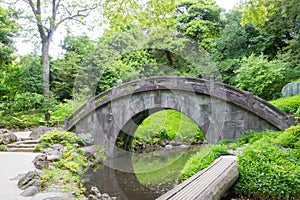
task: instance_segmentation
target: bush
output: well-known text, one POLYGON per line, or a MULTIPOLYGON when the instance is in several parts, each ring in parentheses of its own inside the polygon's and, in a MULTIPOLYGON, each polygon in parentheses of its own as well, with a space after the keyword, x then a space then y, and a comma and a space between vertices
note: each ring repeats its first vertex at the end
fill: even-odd
POLYGON ((47 133, 41 136, 40 139, 41 144, 36 147, 35 150, 35 151, 39 151, 52 145, 53 144, 61 144, 65 146, 71 144, 75 145, 73 144, 83 145, 82 141, 81 140, 75 133, 69 132, 64 132, 56 130, 53 131, 48 133, 47 133))
POLYGON ((291 198, 299 199, 300 191, 300 159, 299 146, 295 148, 300 141, 295 139, 295 136, 299 136, 300 127, 291 127, 283 133, 278 135, 278 137, 274 138, 266 136, 250 145, 239 155, 238 162, 240 172, 240 176, 235 188, 236 193, 244 196, 262 199, 293 199, 291 198))
POLYGON ((6 151, 7 147, 6 145, 1 144, 0 147, 0 151, 6 151))
POLYGON ((293 68, 293 64, 287 60, 283 55, 274 60, 270 61, 264 56, 258 56, 252 55, 247 58, 243 58, 241 62, 241 67, 236 71, 237 75, 235 80, 236 86, 244 90, 249 90, 247 89, 252 88, 253 94, 257 95, 265 99, 274 99, 280 97, 280 92, 283 86, 286 84, 296 76, 293 68))
POLYGON ((291 113, 289 112, 291 111, 295 112, 295 116, 299 116, 300 118, 300 94, 298 95, 285 98, 280 98, 276 100, 271 101, 269 102, 283 111, 287 113, 291 113))
POLYGON ((225 145, 220 144, 218 145, 211 145, 207 146, 199 152, 196 154, 192 155, 186 163, 183 169, 180 174, 179 181, 181 182, 187 179, 195 174, 201 170, 207 167, 214 162, 214 160, 223 155, 228 155, 227 146, 225 145))
POLYGON ((173 110, 166 110, 155 113, 144 120, 141 125, 137 129, 133 139, 132 148, 135 148, 136 144, 141 142, 145 142, 149 144, 158 144, 162 140, 181 140, 187 142, 195 143, 199 141, 204 141, 204 134, 200 128, 189 118, 183 114, 177 111, 173 110))

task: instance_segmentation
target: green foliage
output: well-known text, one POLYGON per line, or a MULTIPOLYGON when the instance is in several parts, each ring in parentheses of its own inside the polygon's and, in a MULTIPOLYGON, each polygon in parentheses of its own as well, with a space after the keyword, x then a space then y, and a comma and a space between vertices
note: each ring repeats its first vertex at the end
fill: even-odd
POLYGON ((63 132, 56 130, 53 131, 48 133, 47 133, 41 136, 39 140, 40 140, 40 142, 46 146, 49 146, 53 144, 60 144, 64 145, 71 144, 75 144, 82 145, 82 141, 81 140, 75 133, 69 132, 63 132))
POLYGON ((6 145, 0 144, 0 151, 6 151, 7 147, 6 145))
POLYGON ((201 170, 207 167, 214 162, 214 160, 223 155, 228 155, 227 146, 223 144, 218 144, 220 145, 209 145, 205 147, 199 152, 198 153, 191 156, 185 165, 182 171, 181 171, 179 179, 181 182, 187 179, 195 174, 201 170))
POLYGON ((284 147, 287 148, 291 148, 297 150, 299 153, 300 143, 300 127, 299 125, 297 126, 293 126, 285 130, 285 132, 278 137, 279 144, 284 147))
POLYGON ((88 166, 89 161, 94 162, 102 162, 104 159, 104 149, 100 147, 97 153, 93 159, 85 156, 81 149, 77 147, 82 144, 82 143, 79 137, 74 133, 68 132, 52 131, 41 136, 40 140, 41 144, 36 147, 35 151, 43 151, 43 148, 49 147, 52 144, 56 144, 58 143, 64 145, 64 149, 62 157, 60 160, 54 163, 52 169, 43 169, 43 175, 41 179, 43 189, 56 188, 62 191, 75 193, 77 195, 83 196, 85 189, 81 183, 81 178, 88 166))
POLYGON ((57 59, 52 61, 51 76, 51 89, 58 98, 61 101, 65 99, 71 99, 74 91, 75 81, 81 68, 85 66, 83 63, 85 58, 94 50, 95 46, 94 41, 85 36, 81 36, 77 37, 73 36, 67 36, 64 40, 62 47, 66 52, 62 59, 57 59))
POLYGON ((236 71, 237 75, 235 79, 236 86, 244 90, 249 90, 247 89, 252 88, 253 94, 257 95, 265 99, 274 99, 280 97, 280 92, 283 86, 289 82, 289 80, 294 79, 291 77, 295 76, 293 68, 292 63, 287 60, 289 59, 284 57, 280 57, 277 59, 272 61, 268 61, 264 56, 256 56, 252 55, 247 58, 243 58, 241 63, 241 67, 236 71))
POLYGON ((137 0, 117 0, 115 1, 105 0, 103 5, 104 15, 108 21, 111 30, 115 32, 119 32, 126 29, 127 25, 131 23, 136 23, 141 28, 157 27, 170 28, 174 26, 173 12, 176 6, 174 0, 169 1, 151 0, 142 3, 137 0))
MULTIPOLYGON (((16 22, 16 18, 17 16, 15 12, 11 9, 4 9, 1 5, 0 7, 0 72, 1 76, 5 74, 6 70, 5 68, 11 64, 13 60, 13 58, 12 54, 14 50, 13 45, 13 37, 18 30, 19 26, 16 22)), ((2 82, 0 80, 0 93, 1 91, 1 86, 2 82)))
POLYGON ((240 154, 238 164, 239 164, 240 176, 235 188, 235 189, 238 194, 250 197, 264 199, 289 199, 294 198, 298 199, 300 192, 300 170, 299 137, 294 137, 299 135, 300 131, 299 127, 292 127, 288 129, 283 133, 279 135, 275 138, 266 136, 250 145, 240 154))
POLYGON ((135 147, 136 143, 144 141, 149 144, 157 144, 161 141, 166 139, 171 140, 179 140, 189 142, 196 142, 204 140, 204 135, 200 128, 189 118, 183 114, 177 111, 171 110, 164 110, 166 111, 161 111, 153 114, 144 120, 137 130, 134 136, 133 143, 133 147, 135 147))
POLYGON ((295 112, 295 116, 299 116, 300 118, 300 94, 298 95, 285 98, 280 98, 269 102, 274 105, 283 111, 287 113, 291 113, 289 112, 291 111, 295 112))
POLYGON ((39 55, 32 54, 28 54, 30 55, 20 56, 18 59, 17 65, 21 68, 18 74, 17 74, 19 81, 22 85, 18 88, 18 92, 21 93, 25 92, 29 93, 38 94, 42 94, 42 70, 41 59, 39 55))
MULTIPOLYGON (((19 111, 19 112, 11 110, 7 110, 6 104, 3 104, 3 110, 4 111, 0 111, 0 127, 9 127, 24 128, 32 126, 47 125, 47 123, 45 120, 45 110, 37 109, 32 109, 19 111)), ((49 103, 44 103, 52 100, 50 99, 46 100, 48 101, 43 101, 43 105, 47 104, 46 108, 50 108, 50 124, 48 125, 56 126, 63 125, 66 115, 70 115, 74 110, 77 106, 73 107, 73 102, 69 100, 63 103, 60 103, 51 108, 51 102, 49 107, 49 103)), ((11 102, 12 105, 16 102, 11 102)), ((0 108, 1 108, 2 104, 0 104, 0 108)), ((28 106, 32 106, 30 105, 28 104, 28 106)))
POLYGON ((259 140, 265 137, 269 137, 274 138, 278 136, 282 132, 275 132, 271 131, 259 132, 250 131, 246 132, 239 138, 235 140, 229 142, 233 143, 227 147, 230 149, 235 149, 236 147, 240 147, 246 144, 252 144, 258 140, 259 140))
POLYGON ((198 41, 201 46, 208 51, 212 50, 212 43, 213 39, 220 35, 220 32, 222 28, 221 12, 222 10, 216 3, 215 1, 207 0, 197 1, 193 1, 187 0, 179 2, 177 5, 175 13, 176 19, 175 19, 177 30, 189 36, 198 41))
POLYGON ((298 60, 300 57, 299 44, 299 39, 300 31, 299 24, 300 20, 298 8, 300 6, 300 2, 297 0, 284 1, 280 0, 246 0, 243 4, 243 17, 242 24, 253 23, 259 29, 261 33, 266 33, 267 35, 271 35, 275 38, 274 43, 274 48, 281 50, 292 50, 292 55, 294 60, 298 60))

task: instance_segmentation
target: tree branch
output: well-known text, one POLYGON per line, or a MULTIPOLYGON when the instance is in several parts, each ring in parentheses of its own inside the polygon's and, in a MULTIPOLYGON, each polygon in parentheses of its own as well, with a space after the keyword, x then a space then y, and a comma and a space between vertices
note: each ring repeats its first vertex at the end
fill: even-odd
POLYGON ((35 8, 34 3, 33 4, 32 0, 28 0, 28 2, 30 6, 37 21, 38 30, 40 34, 42 40, 44 40, 45 36, 46 36, 45 33, 43 25, 41 18, 41 9, 40 0, 37 0, 37 8, 35 8))
MULTIPOLYGON (((64 18, 57 23, 55 28, 59 27, 58 26, 66 21, 70 20, 74 20, 79 22, 79 20, 75 18, 82 17, 87 17, 90 13, 90 12, 95 9, 100 5, 96 4, 95 5, 89 8, 80 10, 77 11, 77 14, 71 15, 67 17, 64 18), (87 12, 88 13, 83 13, 83 12, 87 12)), ((68 13, 68 10, 63 6, 66 10, 68 13)), ((71 14, 70 11, 69 14, 71 14)))

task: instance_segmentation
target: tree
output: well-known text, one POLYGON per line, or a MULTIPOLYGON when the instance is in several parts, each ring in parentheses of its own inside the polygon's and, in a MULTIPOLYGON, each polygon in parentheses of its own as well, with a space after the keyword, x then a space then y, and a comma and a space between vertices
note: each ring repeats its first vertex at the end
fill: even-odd
POLYGON ((222 75, 222 80, 226 83, 230 84, 234 84, 235 72, 241 65, 240 60, 244 57, 248 57, 252 54, 257 56, 263 54, 268 57, 272 59, 276 55, 278 50, 273 46, 274 42, 274 37, 271 35, 260 33, 257 29, 253 24, 247 24, 243 26, 241 24, 242 16, 242 12, 236 9, 226 13, 225 26, 221 32, 221 36, 214 39, 214 45, 216 50, 213 54, 214 60, 218 63, 218 67, 222 75))
POLYGON ((176 5, 175 4, 175 0, 164 1, 158 0, 149 0, 145 1, 133 0, 115 0, 113 1, 109 0, 105 0, 103 5, 104 15, 108 21, 111 31, 117 32, 124 31, 129 24, 134 24, 141 28, 158 27, 169 29, 170 28, 174 28, 174 20, 173 16, 176 5))
POLYGON ((300 0, 291 0, 287 1, 281 0, 245 0, 243 4, 243 18, 242 23, 245 24, 251 23, 255 24, 262 34, 263 33, 274 36, 275 40, 274 46, 279 50, 286 50, 284 51, 292 50, 293 54, 292 55, 293 58, 299 60, 300 58, 300 19, 299 9, 300 5, 300 0))
POLYGON ((98 0, 94 1, 72 0, 74 1, 50 0, 43 1, 39 0, 34 1, 32 0, 18 0, 17 3, 24 3, 21 5, 27 6, 31 11, 31 13, 25 12, 23 13, 27 16, 23 16, 31 23, 29 24, 36 26, 38 31, 41 44, 41 57, 43 69, 43 93, 45 97, 49 97, 50 88, 49 84, 50 72, 49 49, 54 34, 58 28, 64 23, 71 21, 78 22, 80 23, 82 19, 87 17, 91 12, 100 6, 100 2, 98 0))
POLYGON ((241 62, 241 67, 236 71, 237 75, 235 79, 236 83, 236 86, 244 90, 252 89, 253 94, 260 96, 262 98, 269 100, 275 99, 280 97, 281 90, 284 85, 297 78, 299 73, 299 69, 295 68, 295 63, 289 61, 289 56, 279 54, 275 60, 269 61, 266 57, 262 55, 258 56, 252 55, 248 57, 244 57, 241 62))
POLYGON ((14 92, 14 88, 19 84, 17 79, 15 79, 12 77, 19 69, 17 66, 13 65, 13 61, 14 57, 13 54, 14 50, 13 43, 13 38, 19 27, 16 21, 16 13, 12 10, 5 9, 0 6, 0 78, 0 101, 9 99, 13 96, 14 92))
POLYGON ((51 91, 61 100, 67 99, 71 99, 73 94, 74 82, 79 73, 80 69, 85 67, 83 63, 86 57, 94 50, 95 46, 95 42, 90 39, 86 36, 79 36, 77 37, 69 35, 65 39, 62 45, 62 49, 66 51, 63 58, 54 60, 51 61, 52 65, 51 70, 51 91))
POLYGON ((221 15, 222 9, 216 4, 215 0, 202 0, 198 1, 190 0, 185 0, 178 4, 176 8, 175 14, 176 18, 175 20, 177 29, 184 34, 186 34, 199 42, 199 43, 205 50, 210 51, 212 50, 212 40, 220 35, 220 31, 222 30, 223 24, 221 19, 221 15))

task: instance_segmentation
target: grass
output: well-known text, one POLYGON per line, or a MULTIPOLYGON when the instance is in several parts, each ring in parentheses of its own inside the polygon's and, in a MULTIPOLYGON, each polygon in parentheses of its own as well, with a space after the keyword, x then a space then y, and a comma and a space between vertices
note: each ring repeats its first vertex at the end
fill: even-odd
POLYGON ((295 116, 296 116, 300 117, 300 94, 298 95, 297 95, 285 98, 280 98, 276 100, 270 101, 270 103, 274 105, 283 111, 289 114, 291 110, 292 111, 293 111, 295 116))
POLYGON ((171 140, 178 140, 190 142, 200 141, 204 141, 204 135, 202 131, 190 118, 179 112, 174 110, 165 110, 153 114, 144 120, 137 130, 134 136, 136 140, 140 141, 144 141, 149 144, 154 144, 158 143, 162 140, 166 139, 171 140))
MULTIPOLYGON (((9 127, 18 128, 23 128, 43 125, 47 125, 47 123, 45 119, 45 110, 37 109, 31 109, 33 110, 29 110, 19 111, 18 112, 12 111, 0 112, 0 128, 11 128, 9 127)), ((49 110, 50 114, 50 126, 60 126, 64 124, 64 122, 66 115, 70 115, 74 110, 72 101, 65 101, 64 103, 60 103, 55 106, 52 110, 49 110)))
POLYGON ((199 152, 191 156, 185 165, 183 169, 180 174, 179 181, 181 182, 187 179, 195 174, 201 170, 207 167, 214 162, 214 160, 221 156, 222 155, 228 155, 227 146, 223 144, 218 144, 220 145, 209 145, 207 146, 199 152))
POLYGON ((300 199, 300 126, 294 127, 289 128, 279 134, 270 135, 266 135, 252 144, 246 147, 242 154, 239 155, 238 162, 240 173, 239 181, 236 183, 235 190, 239 195, 257 199, 300 199))
POLYGON ((181 181, 185 180, 196 173, 200 170, 208 166, 218 157, 224 152, 231 149, 248 144, 241 154, 238 157, 238 163, 240 174, 239 178, 234 188, 236 193, 241 197, 266 200, 269 199, 300 199, 300 126, 294 126, 287 129, 283 132, 271 132, 269 131, 256 133, 250 132, 235 141, 223 141, 219 144, 214 146, 210 146, 206 149, 190 157, 181 173, 181 181))

